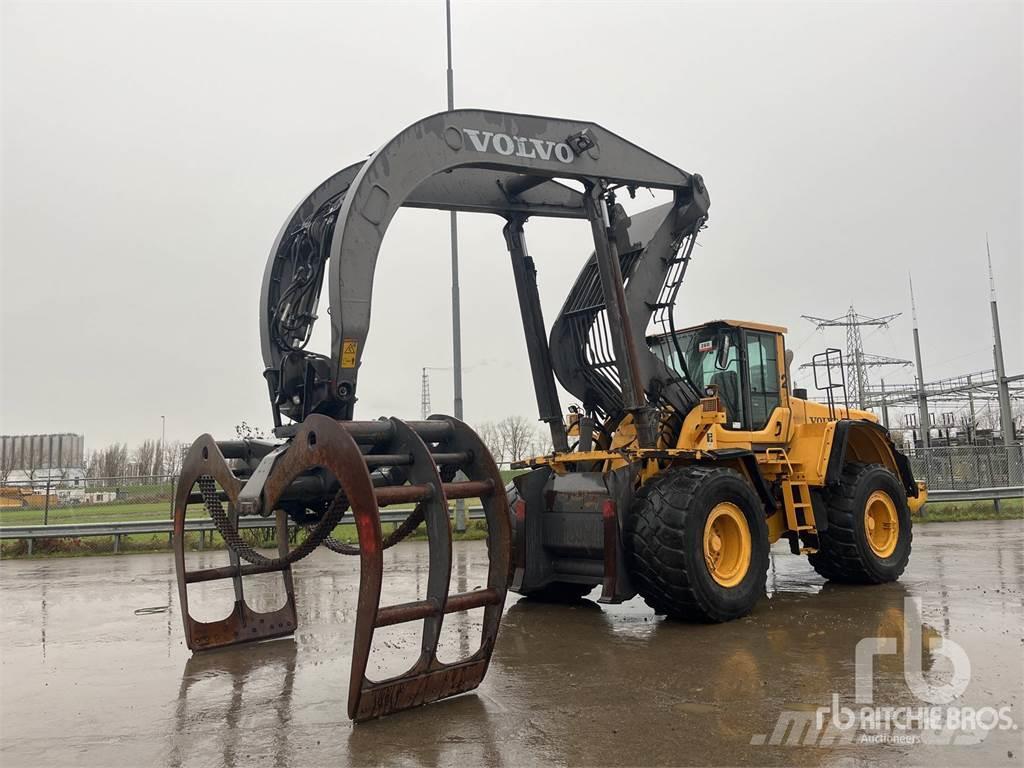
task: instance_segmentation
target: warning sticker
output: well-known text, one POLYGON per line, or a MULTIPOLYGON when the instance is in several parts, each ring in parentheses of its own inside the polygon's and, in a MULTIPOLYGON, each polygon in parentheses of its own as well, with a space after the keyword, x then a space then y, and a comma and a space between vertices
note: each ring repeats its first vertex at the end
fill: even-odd
POLYGON ((356 368, 358 349, 358 341, 354 339, 343 339, 341 358, 341 368, 356 368))
POLYGON ((700 341, 697 349, 701 353, 709 352, 713 350, 714 346, 712 340, 700 341))

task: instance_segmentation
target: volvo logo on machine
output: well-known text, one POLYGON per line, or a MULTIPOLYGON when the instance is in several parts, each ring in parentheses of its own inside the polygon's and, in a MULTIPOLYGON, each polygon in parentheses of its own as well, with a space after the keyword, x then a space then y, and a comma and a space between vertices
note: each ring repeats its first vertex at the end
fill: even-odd
POLYGON ((551 160, 552 156, 563 164, 572 164, 575 158, 573 150, 567 143, 529 137, 522 137, 467 128, 462 128, 463 132, 474 150, 480 152, 492 151, 505 156, 515 156, 527 159, 551 160))

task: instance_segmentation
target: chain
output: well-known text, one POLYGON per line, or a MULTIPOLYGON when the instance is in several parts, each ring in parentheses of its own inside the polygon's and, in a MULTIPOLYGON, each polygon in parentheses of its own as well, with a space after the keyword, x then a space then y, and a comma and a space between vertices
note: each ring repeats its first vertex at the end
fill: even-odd
POLYGON ((214 479, 206 474, 197 479, 206 509, 228 546, 242 558, 252 564, 283 568, 307 556, 326 539, 345 513, 348 503, 343 492, 339 490, 324 515, 302 543, 282 557, 269 558, 258 552, 242 538, 238 530, 229 518, 220 502, 214 479))
MULTIPOLYGON (((315 526, 307 526, 308 535, 304 541, 281 558, 269 558, 258 552, 244 540, 219 501, 215 480, 206 474, 197 480, 207 512, 227 545, 243 559, 252 564, 283 568, 306 557, 322 543, 330 550, 343 555, 360 555, 360 548, 337 540, 330 534, 342 519, 350 504, 343 489, 338 490, 321 519, 315 526)), ((425 520, 426 502, 420 502, 403 522, 382 540, 382 549, 387 549, 401 542, 415 531, 425 520)), ((438 469, 443 484, 452 482, 458 470, 457 465, 444 465, 438 469)))

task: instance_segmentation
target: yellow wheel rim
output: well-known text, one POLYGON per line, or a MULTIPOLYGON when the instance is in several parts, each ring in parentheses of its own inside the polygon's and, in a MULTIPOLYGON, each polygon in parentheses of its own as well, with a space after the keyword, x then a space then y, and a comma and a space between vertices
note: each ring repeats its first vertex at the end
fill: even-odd
POLYGON ((749 568, 751 559, 751 536, 748 524, 741 510, 734 504, 727 502, 721 502, 712 509, 705 524, 703 539, 703 553, 709 571, 715 582, 724 587, 733 587, 739 584, 745 577, 749 568))
POLYGON ((892 555, 895 550, 899 536, 899 523, 896 505, 888 494, 880 490, 872 493, 867 500, 864 516, 864 523, 867 541, 873 553, 881 558, 886 558, 892 555))

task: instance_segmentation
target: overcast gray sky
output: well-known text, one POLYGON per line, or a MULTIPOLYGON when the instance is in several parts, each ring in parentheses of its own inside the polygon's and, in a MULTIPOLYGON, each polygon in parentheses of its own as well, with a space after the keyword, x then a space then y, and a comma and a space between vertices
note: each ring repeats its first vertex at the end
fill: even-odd
MULTIPOLYGON (((240 420, 270 422, 258 337, 259 286, 267 253, 284 219, 309 190, 335 171, 369 154, 399 130, 445 105, 444 2, 410 3, 2 3, 2 223, 0 432, 84 432, 88 448, 157 436, 165 414, 169 439, 190 440, 204 431, 229 437, 240 420)), ((1024 370, 1022 312, 1022 3, 453 3, 456 105, 593 120, 705 179, 713 199, 710 220, 679 300, 679 324, 731 316, 787 325, 799 361, 844 336, 816 333, 800 314, 905 313, 890 328, 866 336, 867 352, 912 357, 908 272, 914 273, 927 379, 992 368, 984 236, 989 235, 998 287, 1008 368, 1024 370)), ((373 324, 363 360, 357 417, 419 416, 420 368, 451 363, 447 215, 400 211, 385 241, 377 271, 373 324)), ((497 217, 462 215, 461 232, 466 418, 473 422, 536 412, 511 273, 497 217)), ((590 248, 585 222, 533 221, 526 230, 550 324, 590 248)), ((435 411, 451 412, 450 373, 438 370, 431 379, 435 411)), ((889 381, 913 381, 909 370, 887 372, 889 381)), ((326 349, 326 327, 313 342, 326 349)))

